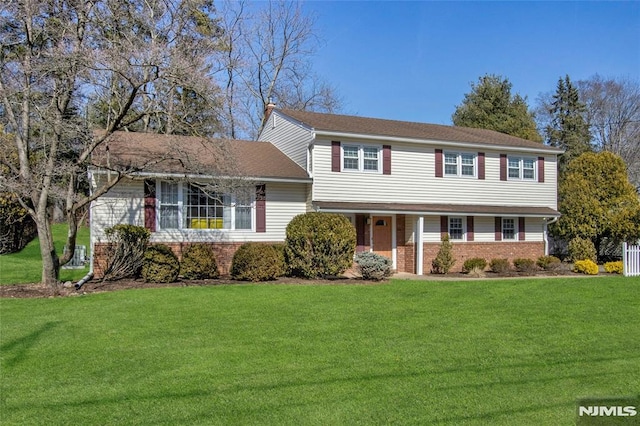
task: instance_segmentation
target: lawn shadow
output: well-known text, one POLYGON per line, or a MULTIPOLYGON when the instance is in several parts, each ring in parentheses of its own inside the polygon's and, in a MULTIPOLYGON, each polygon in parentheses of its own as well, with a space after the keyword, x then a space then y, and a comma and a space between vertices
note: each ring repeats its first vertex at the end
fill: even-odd
POLYGON ((17 364, 21 360, 22 360, 30 348, 34 346, 39 339, 58 325, 61 321, 49 321, 30 333, 22 337, 17 338, 0 345, 0 352, 5 353, 14 352, 8 356, 5 362, 5 367, 11 367, 17 364))

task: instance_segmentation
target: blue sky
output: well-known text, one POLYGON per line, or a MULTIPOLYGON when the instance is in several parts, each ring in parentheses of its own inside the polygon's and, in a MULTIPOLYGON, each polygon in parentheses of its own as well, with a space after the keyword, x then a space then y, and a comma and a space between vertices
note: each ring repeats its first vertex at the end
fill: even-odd
POLYGON ((387 2, 307 1, 303 7, 316 14, 319 33, 324 41, 313 61, 317 73, 335 86, 345 102, 344 113, 373 117, 444 124, 451 124, 451 115, 470 88, 470 84, 486 73, 502 75, 513 84, 512 92, 527 96, 529 105, 533 108, 540 93, 554 92, 558 78, 567 74, 574 80, 586 79, 597 73, 604 77, 622 77, 640 78, 640 2, 387 2))

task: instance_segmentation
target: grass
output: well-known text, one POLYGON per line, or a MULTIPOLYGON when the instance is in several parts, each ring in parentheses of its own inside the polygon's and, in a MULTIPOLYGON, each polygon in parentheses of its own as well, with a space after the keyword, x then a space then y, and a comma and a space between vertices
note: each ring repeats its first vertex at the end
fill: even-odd
MULTIPOLYGON (((19 252, 0 256, 0 285, 5 284, 32 283, 41 281, 42 273, 42 264, 39 241, 37 237, 29 243, 24 249, 19 252)), ((66 224, 53 224, 52 229, 56 250, 60 256, 64 247, 68 228, 66 224)), ((80 279, 88 273, 90 267, 86 266, 85 268, 79 269, 62 269, 60 275, 61 281, 76 281, 80 279)), ((89 251, 89 227, 80 227, 78 230, 77 245, 85 245, 89 251)))
POLYGON ((640 342, 636 336, 640 325, 640 280, 618 277, 531 279, 453 282, 394 281, 374 286, 344 285, 240 285, 132 290, 64 298, 0 300, 1 412, 3 425, 122 424, 366 424, 511 425, 574 425, 577 398, 636 395, 640 387, 640 342))

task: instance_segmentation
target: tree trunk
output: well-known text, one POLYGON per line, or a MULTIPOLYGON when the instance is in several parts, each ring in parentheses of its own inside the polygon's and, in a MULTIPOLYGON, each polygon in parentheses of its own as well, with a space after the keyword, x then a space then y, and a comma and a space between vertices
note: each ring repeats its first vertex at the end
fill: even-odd
POLYGON ((58 292, 60 266, 59 259, 54 246, 53 237, 51 227, 45 212, 36 216, 36 225, 40 244, 40 248, 42 260, 42 282, 52 289, 54 292, 58 292))

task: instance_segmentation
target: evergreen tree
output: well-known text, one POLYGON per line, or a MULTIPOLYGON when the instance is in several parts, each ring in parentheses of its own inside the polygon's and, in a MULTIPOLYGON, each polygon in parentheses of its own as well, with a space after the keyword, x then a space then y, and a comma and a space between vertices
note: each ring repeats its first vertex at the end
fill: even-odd
POLYGON ((562 216, 550 229, 554 236, 569 241, 577 237, 591 240, 600 254, 604 240, 618 243, 625 241, 637 241, 640 236, 640 200, 633 185, 628 180, 626 166, 621 157, 606 151, 598 153, 586 153, 572 160, 567 167, 565 177, 559 185, 559 210, 562 216))
POLYGON ((526 99, 517 94, 511 95, 512 84, 507 79, 496 75, 486 75, 478 79, 478 84, 471 84, 472 91, 466 95, 461 105, 457 106, 456 110, 452 116, 453 125, 468 127, 488 129, 493 130, 533 141, 541 142, 542 138, 537 130, 534 115, 529 110, 526 99))
POLYGON ((553 96, 553 101, 549 107, 549 112, 552 118, 550 124, 546 126, 545 131, 548 145, 564 149, 565 153, 560 156, 558 164, 559 174, 562 179, 570 161, 584 153, 592 151, 589 126, 584 117, 586 106, 580 101, 577 88, 572 84, 568 75, 559 79, 556 92, 553 96))

